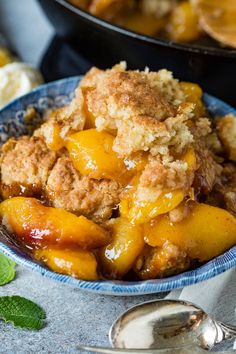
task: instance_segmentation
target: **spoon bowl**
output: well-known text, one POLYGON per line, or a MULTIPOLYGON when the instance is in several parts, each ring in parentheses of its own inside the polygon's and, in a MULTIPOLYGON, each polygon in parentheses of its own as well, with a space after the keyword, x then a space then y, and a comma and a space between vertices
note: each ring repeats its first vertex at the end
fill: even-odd
POLYGON ((225 325, 210 318, 210 316, 199 307, 189 302, 174 300, 158 300, 156 301, 146 302, 132 308, 121 315, 114 323, 111 328, 109 337, 112 346, 116 348, 143 349, 158 349, 179 347, 183 347, 191 345, 195 345, 207 350, 212 349, 215 345, 236 334, 236 329, 232 327, 225 325))

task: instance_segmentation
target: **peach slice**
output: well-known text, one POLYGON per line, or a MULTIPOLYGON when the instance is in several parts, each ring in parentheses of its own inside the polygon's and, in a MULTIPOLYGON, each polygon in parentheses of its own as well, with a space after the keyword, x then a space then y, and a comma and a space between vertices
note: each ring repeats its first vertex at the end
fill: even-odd
POLYGON ((123 217, 127 217, 132 223, 139 224, 143 224, 154 218, 159 215, 164 214, 172 210, 178 206, 183 200, 185 195, 182 190, 178 190, 170 191, 166 190, 166 191, 161 192, 159 196, 153 201, 148 201, 144 200, 142 201, 136 200, 134 195, 134 199, 128 200, 130 199, 123 199, 120 204, 120 212, 123 217))
POLYGON ((108 224, 108 226, 112 233, 112 242, 108 245, 99 251, 99 259, 101 266, 103 274, 109 278, 118 279, 116 278, 121 278, 131 269, 135 262, 135 261, 142 251, 144 247, 144 241, 141 227, 137 225, 132 225, 127 219, 123 218, 112 219, 108 224))
POLYGON ((48 123, 47 126, 48 133, 46 137, 46 143, 49 149, 55 151, 57 151, 63 148, 65 144, 65 143, 61 136, 60 135, 61 130, 60 126, 56 123, 55 123, 51 122, 53 123, 48 123))
POLYGON ((127 170, 123 160, 119 158, 117 154, 113 150, 114 136, 106 132, 99 132, 95 129, 89 129, 74 134, 69 137, 66 146, 69 152, 74 165, 77 170, 84 175, 88 175, 92 178, 99 179, 105 178, 117 180, 123 180, 123 177, 127 170))
POLYGON ((179 84, 185 95, 187 101, 192 103, 196 105, 195 106, 194 112, 197 117, 202 117, 207 116, 207 111, 202 100, 203 92, 200 86, 197 84, 189 82, 180 82, 179 84))
POLYGON ((151 247, 162 247, 166 242, 170 242, 186 252, 190 258, 199 260, 200 261, 206 261, 220 254, 236 244, 236 219, 227 211, 219 208, 204 204, 199 204, 195 203, 190 215, 181 221, 176 223, 171 223, 168 215, 162 216, 148 224, 144 225, 144 234, 145 240, 151 247))
POLYGON ((107 244, 110 239, 108 232, 98 225, 83 216, 77 216, 60 208, 45 207, 37 200, 33 198, 16 197, 3 201, 0 205, 0 215, 2 219, 2 223, 7 226, 9 230, 13 231, 23 242, 27 246, 32 248, 50 245, 56 245, 62 248, 73 248, 93 249, 101 247, 107 244))
MULTIPOLYGON (((172 210, 178 206, 182 202, 186 195, 186 191, 180 189, 174 190, 163 190, 158 193, 154 190, 151 194, 152 200, 141 199, 138 194, 139 177, 140 176, 136 175, 131 182, 128 191, 121 201, 120 204, 120 210, 121 216, 128 218, 132 223, 141 224, 146 223, 159 215, 164 214, 172 210)), ((194 151, 191 147, 184 155, 182 159, 187 163, 189 170, 194 169, 196 165, 196 156, 194 151)))
POLYGON ((50 248, 34 250, 34 254, 35 258, 43 262, 52 270, 59 273, 69 275, 76 278, 84 280, 98 280, 97 267, 97 262, 95 257, 93 253, 88 251, 82 250, 62 250, 50 247, 50 248))

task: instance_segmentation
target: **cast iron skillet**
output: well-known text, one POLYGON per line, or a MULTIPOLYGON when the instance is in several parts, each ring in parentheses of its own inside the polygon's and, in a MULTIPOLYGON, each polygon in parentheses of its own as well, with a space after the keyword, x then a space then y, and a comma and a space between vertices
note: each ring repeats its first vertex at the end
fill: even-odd
POLYGON ((62 37, 74 47, 78 51, 93 62, 93 64, 103 68, 107 68, 122 60, 127 60, 129 68, 142 69, 146 66, 153 70, 162 68, 166 68, 174 72, 175 76, 182 80, 197 82, 203 87, 204 91, 219 97, 236 106, 236 50, 227 49, 211 46, 180 44, 150 37, 132 32, 112 24, 93 16, 86 12, 75 7, 64 0, 38 0, 47 16, 54 26, 58 35, 62 37))

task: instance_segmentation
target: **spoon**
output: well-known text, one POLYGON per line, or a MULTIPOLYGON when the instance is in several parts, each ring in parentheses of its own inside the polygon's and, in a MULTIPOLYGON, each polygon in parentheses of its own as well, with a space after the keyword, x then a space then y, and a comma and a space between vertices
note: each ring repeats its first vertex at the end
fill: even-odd
MULTIPOLYGON (((204 350, 198 347, 194 346, 190 346, 178 348, 155 349, 118 349, 103 347, 79 345, 77 348, 80 352, 84 352, 108 354, 194 354, 204 354, 208 353, 204 350)), ((235 354, 235 351, 219 352, 217 350, 217 354, 235 354)))
POLYGON ((194 7, 199 16, 200 25, 205 31, 209 35, 224 45, 236 48, 236 4, 235 0, 191 0, 194 7))
POLYGON ((221 323, 213 319, 199 307, 189 302, 174 300, 155 300, 157 301, 146 302, 132 308, 124 313, 115 321, 110 330, 109 338, 111 343, 114 348, 139 349, 157 349, 183 347, 194 345, 206 350, 210 350, 216 345, 228 339, 236 337, 236 327, 221 323))

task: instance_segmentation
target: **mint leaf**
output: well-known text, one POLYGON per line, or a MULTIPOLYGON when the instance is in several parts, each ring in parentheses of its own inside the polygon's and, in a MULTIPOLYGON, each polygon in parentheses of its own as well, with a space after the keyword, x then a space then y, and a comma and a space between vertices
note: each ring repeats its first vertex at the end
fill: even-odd
POLYGON ((0 298, 0 318, 6 322, 10 322, 16 327, 25 328, 34 330, 38 330, 42 328, 46 317, 45 313, 43 309, 33 302, 25 298, 18 296, 4 296, 0 298))
POLYGON ((15 263, 4 255, 2 254, 0 254, 0 286, 4 285, 12 281, 15 277, 15 263))

